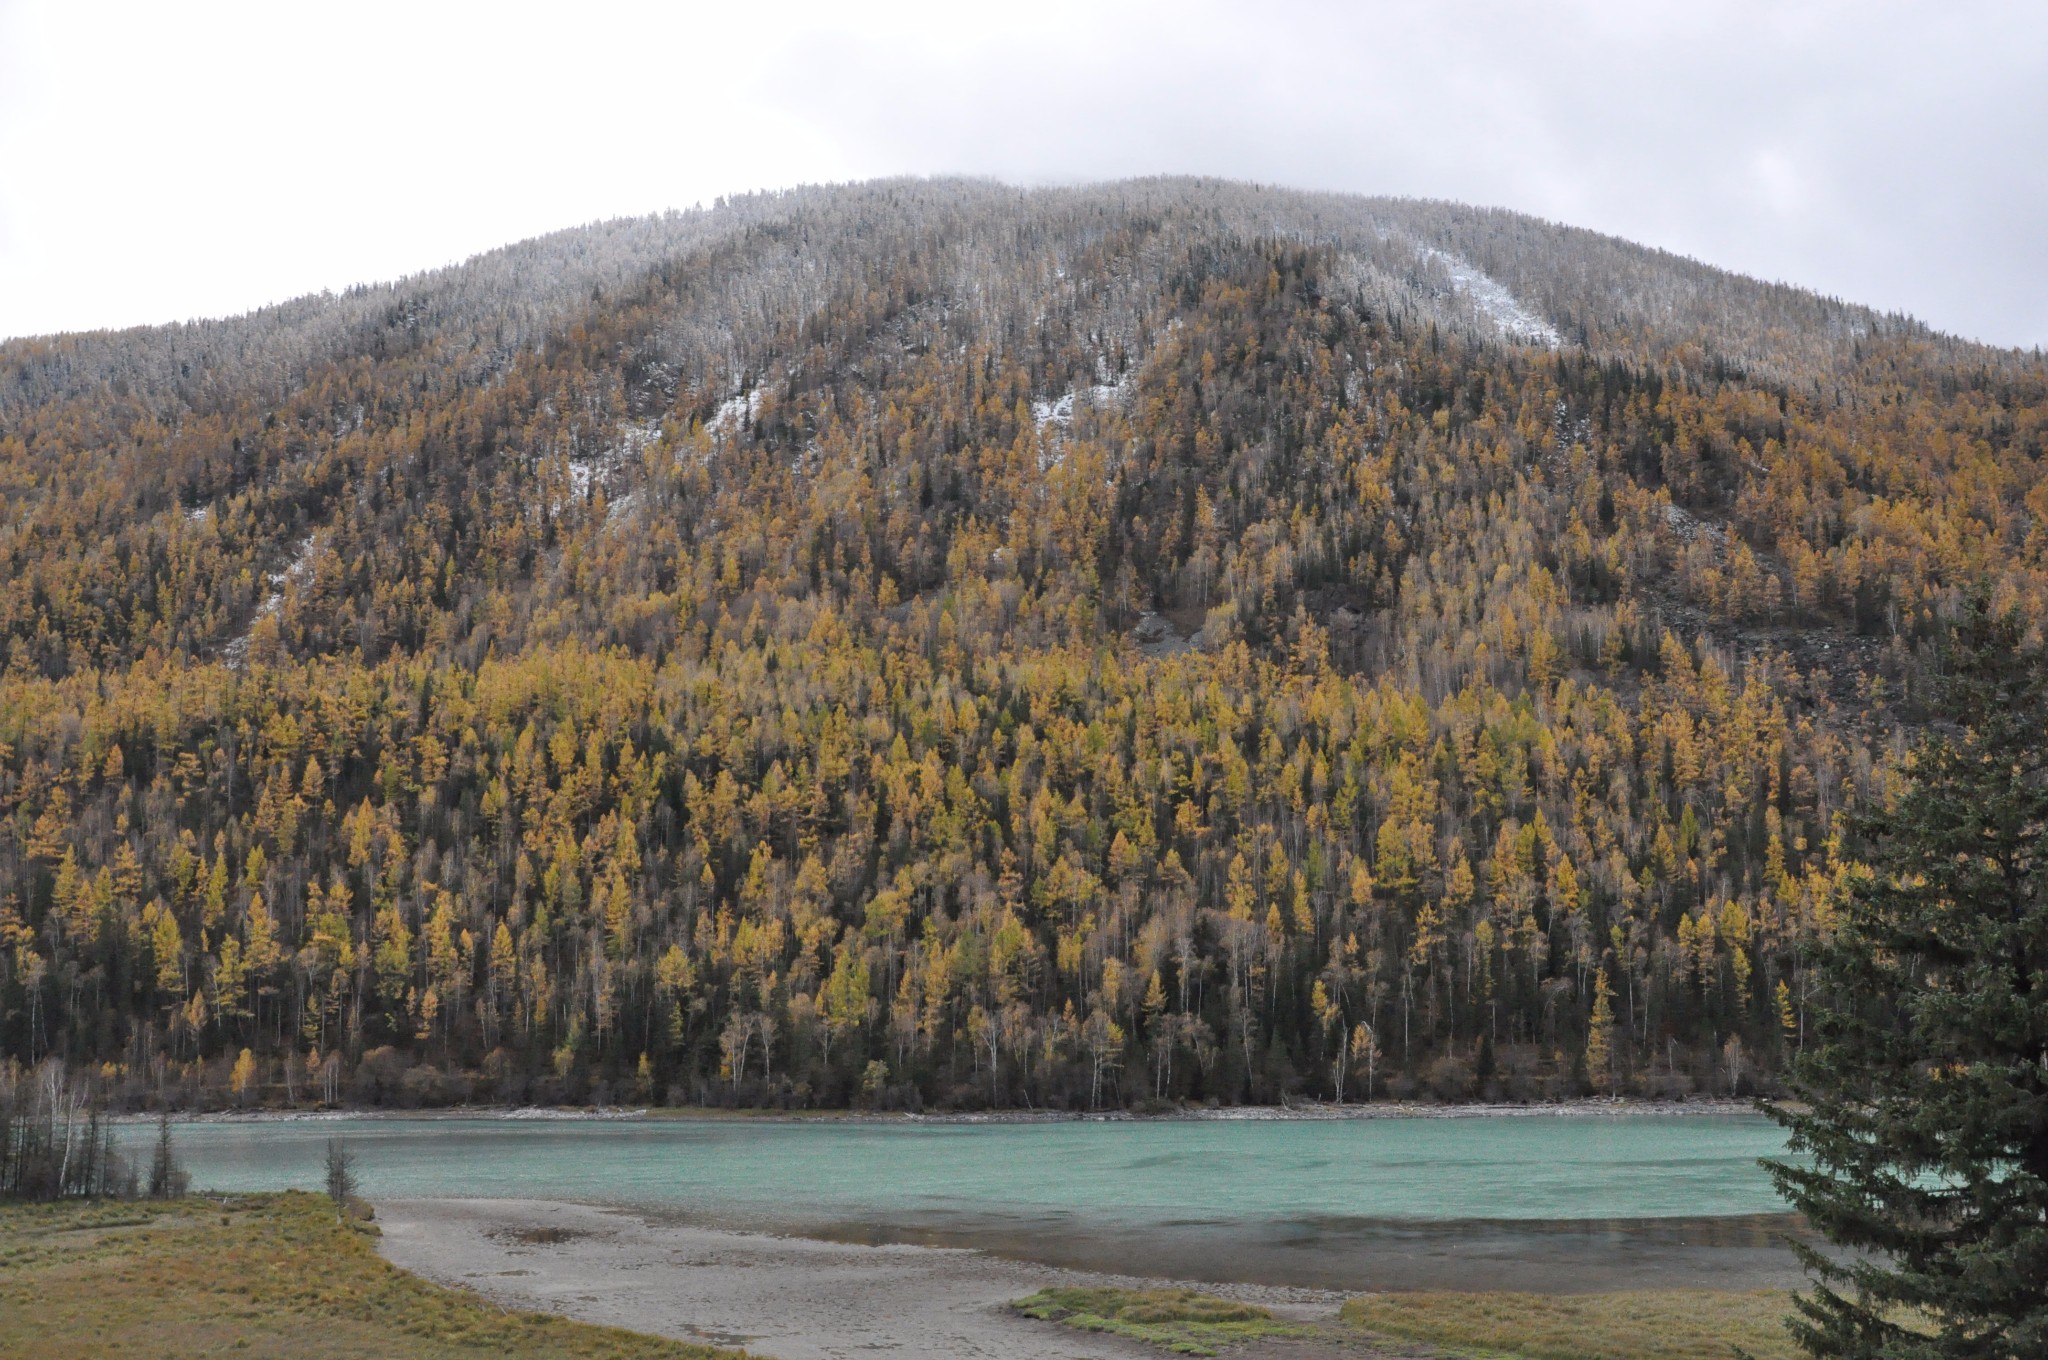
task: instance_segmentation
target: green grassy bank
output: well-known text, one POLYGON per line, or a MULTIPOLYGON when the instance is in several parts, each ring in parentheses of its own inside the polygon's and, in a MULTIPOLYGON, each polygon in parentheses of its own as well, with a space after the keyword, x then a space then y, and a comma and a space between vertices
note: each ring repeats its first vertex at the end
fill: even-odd
POLYGON ((1244 1350, 1263 1354, 1262 1342, 1314 1340, 1318 1354, 1333 1351, 1365 1358, 1413 1351, 1397 1342, 1423 1342, 1447 1356, 1476 1360, 1732 1360, 1738 1348, 1759 1360, 1796 1360, 1798 1354, 1782 1325, 1791 1305, 1787 1293, 1671 1289, 1574 1296, 1438 1292, 1358 1296, 1346 1303, 1336 1321, 1304 1323, 1282 1321, 1263 1308, 1184 1290, 1050 1289, 1014 1304, 1019 1313, 1086 1330, 1118 1334, 1181 1354, 1218 1355, 1244 1350))
POLYGON ((538 1314, 504 1310, 474 1295, 432 1284, 392 1267, 375 1252, 373 1226, 339 1222, 329 1200, 301 1193, 216 1200, 0 1206, 0 1357, 66 1360, 126 1355, 171 1358, 229 1355, 290 1356, 298 1360, 437 1360, 509 1356, 547 1360, 729 1360, 737 1354, 538 1314))

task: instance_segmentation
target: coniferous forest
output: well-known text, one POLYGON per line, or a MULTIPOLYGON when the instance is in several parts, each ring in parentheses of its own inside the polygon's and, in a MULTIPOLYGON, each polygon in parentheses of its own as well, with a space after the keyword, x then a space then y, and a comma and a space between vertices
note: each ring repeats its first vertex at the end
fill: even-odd
POLYGON ((1726 1095, 1768 1090, 1807 1036, 1802 946, 1823 935, 1852 876, 1845 815, 1895 795, 1948 629, 1976 596, 2039 629, 2048 609, 2048 363, 1585 232, 1458 205, 1293 194, 1213 182, 1148 181, 1077 190, 915 181, 799 191, 557 234, 435 273, 221 321, 0 344, 0 1055, 93 1068, 130 1105, 432 1104, 462 1101, 1072 1109, 1339 1099, 1726 1095))

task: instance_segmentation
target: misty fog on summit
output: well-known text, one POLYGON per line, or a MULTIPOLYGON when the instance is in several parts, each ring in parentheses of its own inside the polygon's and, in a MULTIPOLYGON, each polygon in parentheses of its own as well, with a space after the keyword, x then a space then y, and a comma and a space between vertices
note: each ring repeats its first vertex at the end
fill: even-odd
POLYGON ((970 174, 1019 183, 1067 183, 1157 173, 1205 174, 1308 189, 1452 199, 1531 212, 1926 321, 1940 330, 2005 346, 2048 340, 2039 222, 2048 219, 2048 174, 2036 143, 2048 119, 2048 10, 2017 4, 1384 4, 838 5, 482 4, 269 6, 225 0, 182 6, 6 0, 0 22, 0 336, 225 315, 310 292, 398 277, 580 221, 679 208, 750 190, 901 174, 970 174))

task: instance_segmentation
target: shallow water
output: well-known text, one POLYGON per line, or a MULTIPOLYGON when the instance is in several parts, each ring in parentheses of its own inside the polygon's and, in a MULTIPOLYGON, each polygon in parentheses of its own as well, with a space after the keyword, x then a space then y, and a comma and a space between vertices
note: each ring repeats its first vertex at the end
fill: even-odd
MULTIPOLYGON (((1120 1224, 1338 1219, 1413 1220, 1596 1220, 1773 1214, 1785 1209, 1755 1159, 1783 1151, 1783 1134, 1762 1117, 1641 1115, 1285 1121, 1155 1121, 969 1125, 665 1119, 586 1121, 448 1117, 192 1123, 175 1126, 176 1148, 195 1185, 229 1191, 319 1186, 326 1140, 342 1136, 354 1153, 368 1197, 552 1197, 681 1210, 722 1221, 943 1223, 950 1219, 1061 1217, 1120 1224)), ((130 1125, 124 1136, 143 1145, 154 1130, 130 1125)))
MULTIPOLYGON (((1336 1287, 1612 1288, 1666 1282, 1757 1287, 1797 1276, 1779 1235, 1795 1226, 1756 1160, 1784 1151, 1781 1130, 1760 1116, 1643 1114, 1285 1121, 1177 1121, 930 1124, 691 1119, 533 1120, 479 1117, 331 1118, 263 1122, 203 1121, 175 1126, 176 1152, 198 1188, 237 1191, 320 1186, 326 1141, 340 1136, 353 1152, 366 1198, 553 1199, 615 1204, 707 1225, 785 1231, 849 1241, 968 1246, 1060 1265, 1190 1278, 1336 1287)), ((128 1124, 122 1134, 142 1154, 154 1127, 128 1124)))

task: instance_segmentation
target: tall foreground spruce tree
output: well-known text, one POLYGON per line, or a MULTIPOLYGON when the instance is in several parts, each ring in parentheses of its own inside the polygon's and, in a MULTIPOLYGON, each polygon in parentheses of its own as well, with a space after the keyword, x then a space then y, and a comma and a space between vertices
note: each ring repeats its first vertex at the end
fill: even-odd
POLYGON ((1792 1330, 1814 1356, 1923 1360, 2048 1357, 2048 856, 2048 657, 2022 645, 2018 624, 1978 607, 1956 635, 1940 697, 1938 728, 1915 747, 1907 789, 1853 826, 1867 872, 1855 878, 1832 935, 1813 949, 1819 996, 1815 1041, 1795 1067, 1793 1087, 1803 1104, 1773 1110, 1812 1165, 1770 1164, 1779 1188, 1829 1241, 1852 1250, 1844 1260, 1805 1253, 1816 1287, 1800 1300, 1792 1330))

